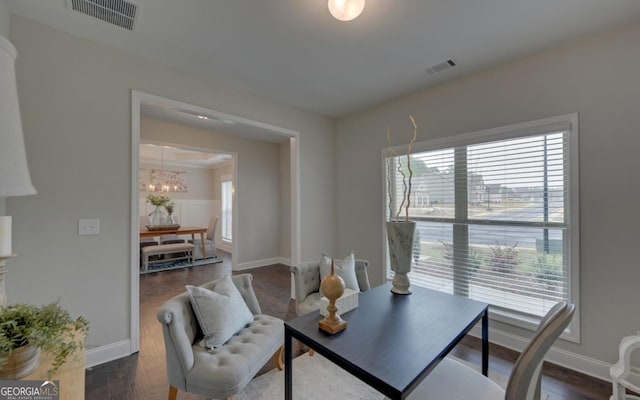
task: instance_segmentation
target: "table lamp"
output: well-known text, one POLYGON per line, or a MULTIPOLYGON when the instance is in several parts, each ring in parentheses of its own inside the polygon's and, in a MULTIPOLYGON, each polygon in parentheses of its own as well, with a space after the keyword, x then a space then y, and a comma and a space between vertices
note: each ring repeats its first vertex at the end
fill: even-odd
MULTIPOLYGON (((15 72, 16 48, 5 38, 0 35, 0 198, 29 195, 37 193, 31 182, 25 150, 19 106, 15 72)), ((6 260, 16 256, 11 249, 11 216, 0 216, 0 305, 7 305, 7 300, 5 286, 6 260)))

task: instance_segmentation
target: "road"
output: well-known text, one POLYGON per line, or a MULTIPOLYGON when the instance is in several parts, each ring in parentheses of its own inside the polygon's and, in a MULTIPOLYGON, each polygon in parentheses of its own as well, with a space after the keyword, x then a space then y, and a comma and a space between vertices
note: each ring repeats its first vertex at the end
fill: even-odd
MULTIPOLYGON (((493 245, 498 244, 512 246, 517 243, 519 248, 536 248, 536 239, 542 240, 543 236, 543 229, 530 227, 513 227, 478 225, 469 225, 470 244, 477 244, 493 245)), ((504 221, 541 221, 542 209, 539 205, 530 205, 519 208, 511 208, 471 214, 474 218, 504 221)), ((419 222, 417 227, 422 241, 441 241, 452 242, 452 226, 447 223, 419 222)), ((562 229, 549 229, 549 240, 562 240, 562 229)), ((562 204, 551 204, 550 215, 557 215, 562 212, 562 204)))

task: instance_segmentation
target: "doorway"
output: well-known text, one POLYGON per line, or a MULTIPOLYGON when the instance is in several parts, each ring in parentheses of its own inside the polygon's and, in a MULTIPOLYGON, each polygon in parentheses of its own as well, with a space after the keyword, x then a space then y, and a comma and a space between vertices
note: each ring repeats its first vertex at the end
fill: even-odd
MULTIPOLYGON (((131 225, 131 354, 140 350, 139 321, 139 237, 139 195, 140 185, 138 172, 140 164, 138 149, 141 141, 141 117, 143 108, 152 107, 155 112, 164 114, 168 113, 178 117, 192 120, 197 119, 204 123, 211 119, 224 126, 225 134, 257 140, 269 140, 275 138, 286 142, 289 167, 289 191, 287 201, 289 211, 287 217, 290 234, 290 264, 297 264, 300 260, 300 239, 299 146, 299 133, 292 130, 205 108, 137 91, 132 91, 132 159, 131 176, 132 180, 131 225)), ((232 232, 238 232, 238 212, 237 195, 232 197, 232 232)), ((232 269, 237 268, 239 243, 242 239, 236 236, 232 243, 232 269)), ((237 156, 234 156, 233 188, 237 188, 238 173, 237 156)), ((218 149, 207 149, 213 151, 221 151, 218 149)), ((178 142, 173 145, 181 146, 178 142)))

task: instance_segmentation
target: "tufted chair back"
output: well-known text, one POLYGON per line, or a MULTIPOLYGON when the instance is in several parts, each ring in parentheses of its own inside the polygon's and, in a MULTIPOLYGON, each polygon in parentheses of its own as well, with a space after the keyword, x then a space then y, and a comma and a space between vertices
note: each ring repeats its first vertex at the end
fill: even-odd
MULTIPOLYGON (((316 296, 311 303, 315 304, 315 301, 319 299, 318 293, 320 288, 320 261, 309 261, 296 266, 291 266, 291 271, 293 275, 295 289, 296 307, 297 314, 301 315, 309 311, 316 306, 312 304, 308 307, 301 306, 306 302, 309 303, 309 296, 316 296)), ((355 261, 356 276, 361 291, 366 291, 370 289, 370 286, 367 269, 369 264, 367 260, 357 259, 355 261)))
MULTIPOLYGON (((166 354, 169 383, 180 390, 186 391, 186 375, 194 366, 194 354, 192 347, 195 341, 202 337, 202 333, 199 324, 192 308, 188 293, 184 292, 174 297, 163 304, 157 314, 158 320, 162 323, 166 354)), ((261 309, 252 287, 252 277, 249 273, 232 276, 233 282, 241 294, 250 311, 255 315, 261 314, 261 309)), ((212 289, 215 281, 201 285, 208 289, 212 289)))

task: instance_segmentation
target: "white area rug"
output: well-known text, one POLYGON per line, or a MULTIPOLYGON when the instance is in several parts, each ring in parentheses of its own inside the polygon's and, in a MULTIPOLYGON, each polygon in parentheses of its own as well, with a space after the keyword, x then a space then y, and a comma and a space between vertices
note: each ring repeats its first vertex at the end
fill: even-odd
MULTIPOLYGON (((316 353, 313 357, 304 354, 294 359, 293 376, 293 398, 303 400, 320 400, 333 399, 356 400, 382 400, 386 397, 331 362, 316 353)), ((243 392, 234 397, 235 400, 280 400, 284 398, 284 371, 273 370, 256 378, 247 386, 243 392)), ((490 373, 490 378, 504 388, 507 384, 501 376, 494 375, 490 373)), ((479 369, 474 365, 465 363, 475 369, 479 369)), ((543 393, 542 398, 545 399, 549 396, 543 393)))

